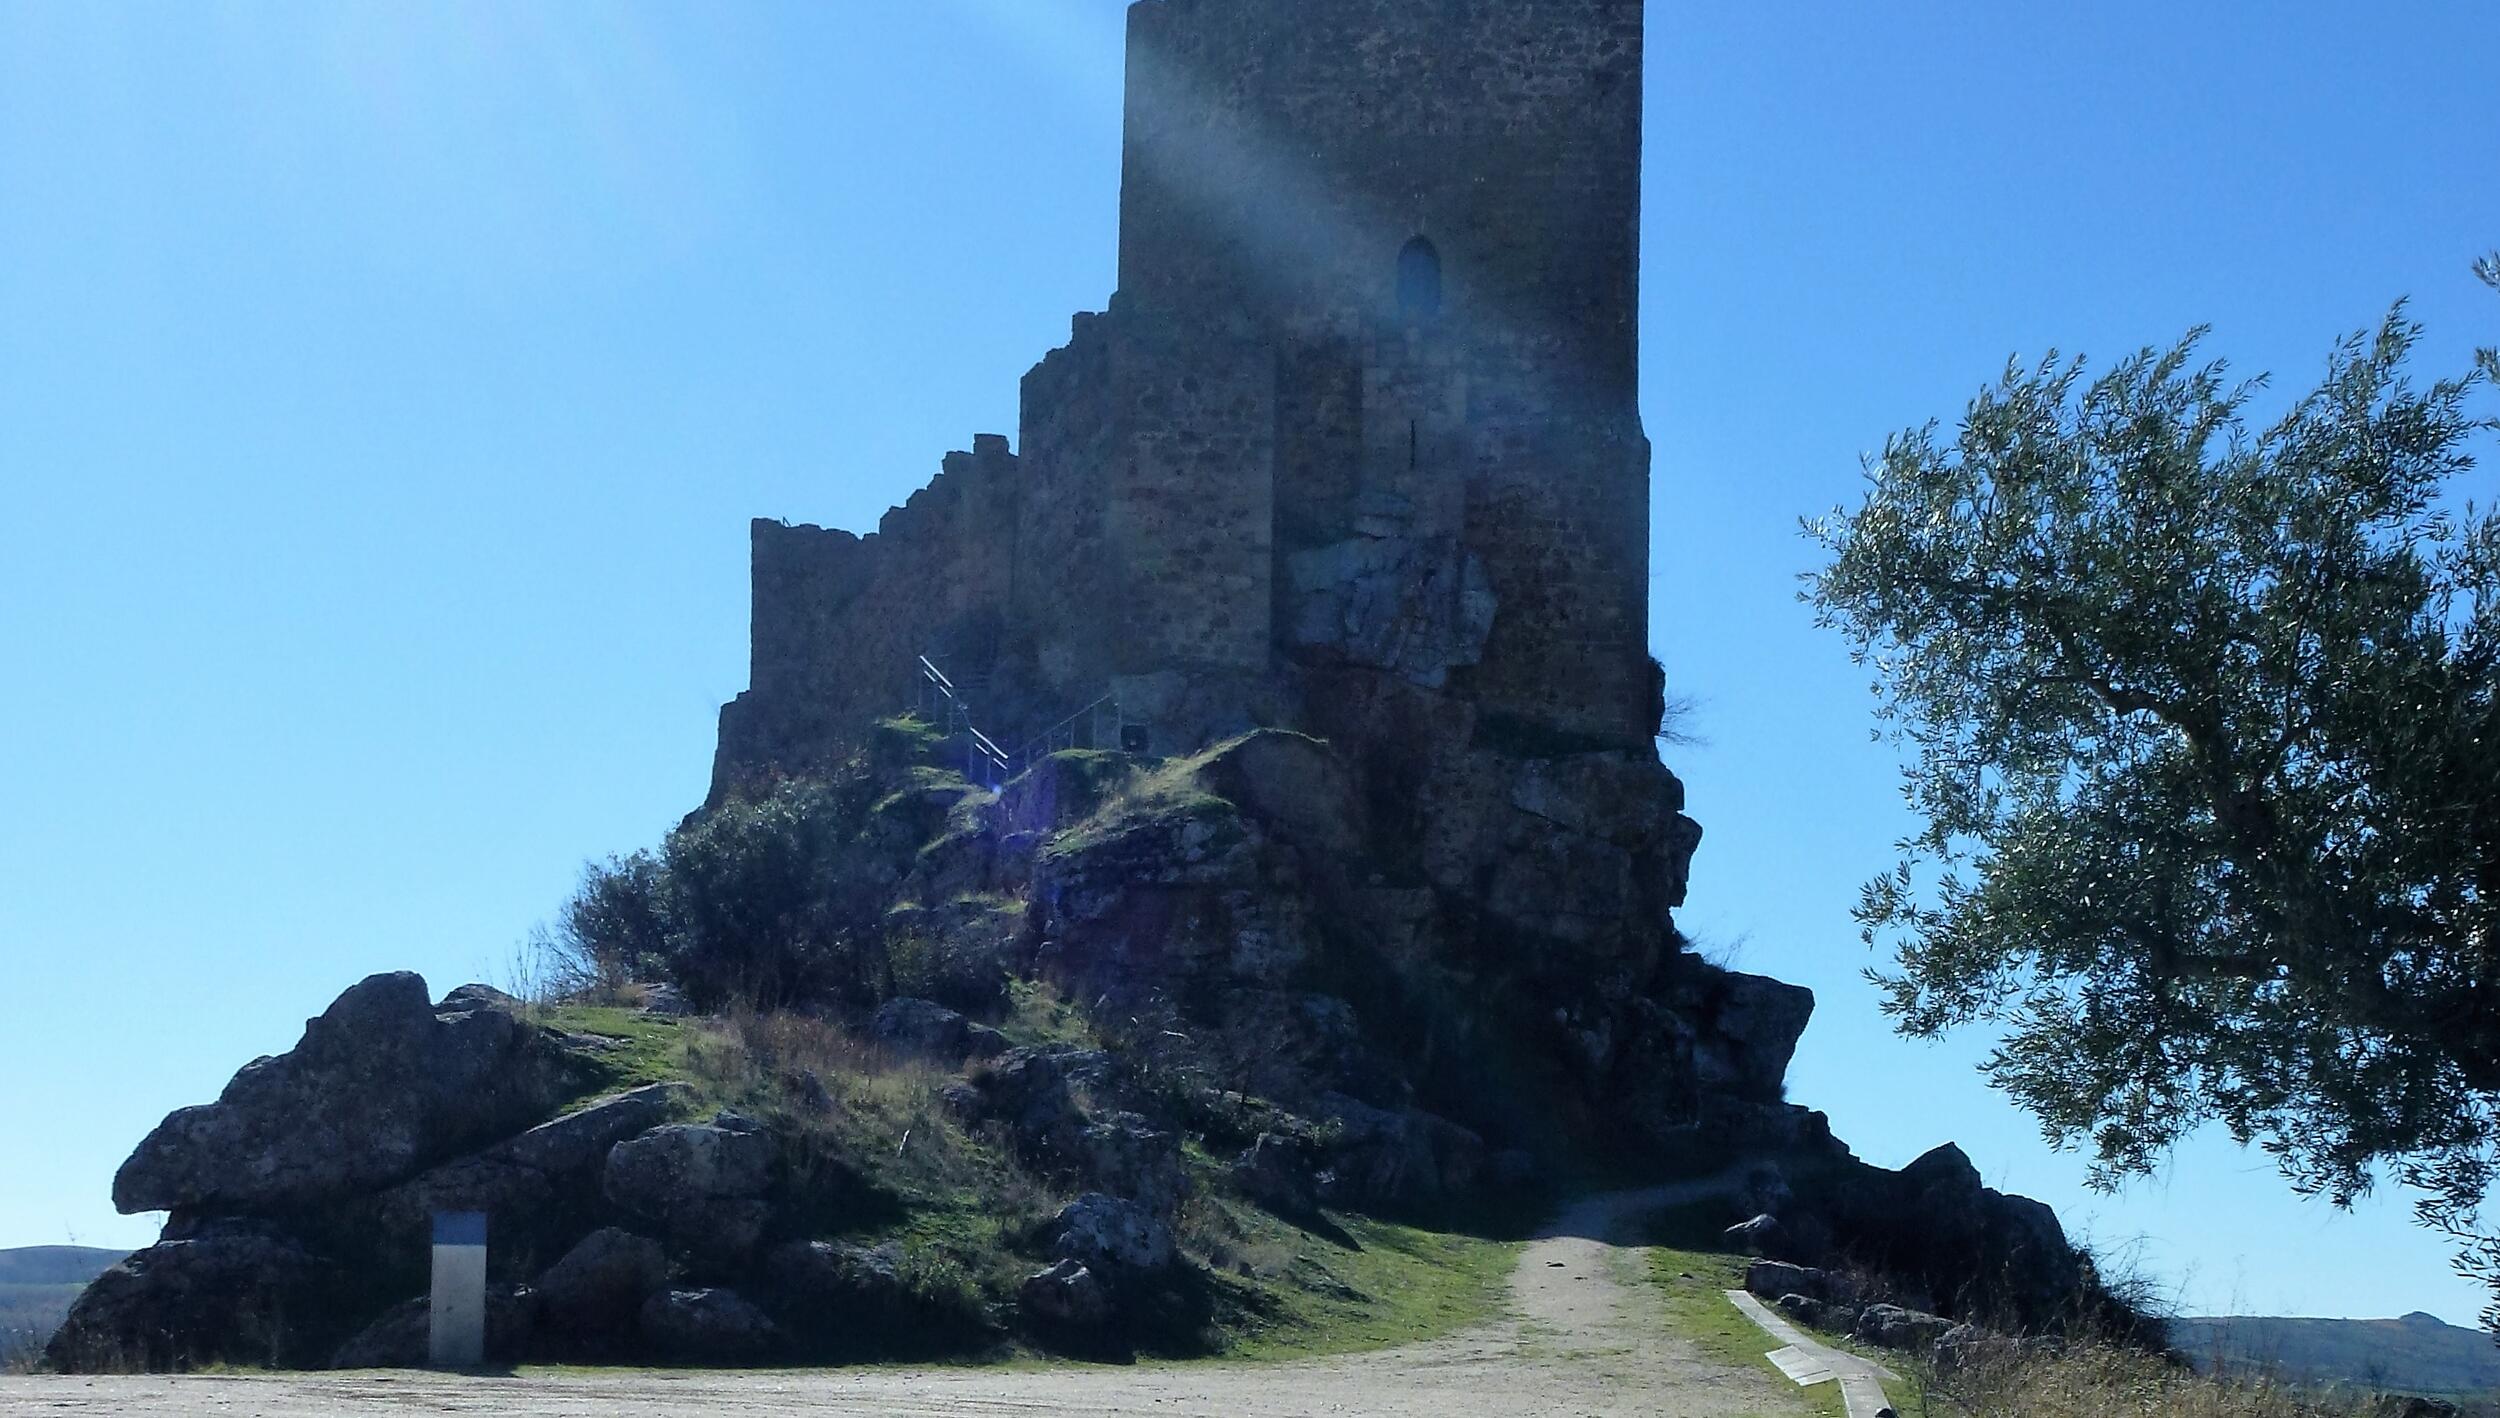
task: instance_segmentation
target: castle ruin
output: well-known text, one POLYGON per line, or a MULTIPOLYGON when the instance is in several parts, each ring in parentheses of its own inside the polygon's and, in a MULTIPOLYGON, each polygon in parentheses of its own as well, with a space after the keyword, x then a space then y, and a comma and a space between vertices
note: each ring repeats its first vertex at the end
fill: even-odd
POLYGON ((1251 727, 1291 727, 1353 745, 1428 732, 1648 754, 1662 690, 1647 644, 1649 452, 1636 401, 1643 19, 1637 0, 1148 0, 1131 8, 1118 293, 1024 378, 1020 443, 984 435, 867 536, 767 521, 755 524, 752 687, 724 712, 714 797, 771 772, 805 772, 837 757, 875 720, 914 704, 922 655, 952 678, 993 740, 1012 746, 1095 703, 1113 703, 1130 749, 1181 754, 1251 727))

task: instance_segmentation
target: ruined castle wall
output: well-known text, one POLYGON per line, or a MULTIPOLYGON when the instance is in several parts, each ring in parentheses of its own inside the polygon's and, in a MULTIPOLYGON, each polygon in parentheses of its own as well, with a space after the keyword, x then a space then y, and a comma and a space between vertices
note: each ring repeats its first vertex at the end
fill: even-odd
POLYGON ((1276 365, 1275 540, 1280 557, 1339 541, 1356 519, 1363 467, 1366 366, 1362 344, 1350 338, 1302 341, 1279 352, 1276 365))
POLYGON ((1486 561, 1502 605, 1472 687, 1485 709, 1585 737, 1628 744, 1644 744, 1656 728, 1659 702, 1648 642, 1649 446, 1636 420, 1615 418, 1556 419, 1548 412, 1510 413, 1498 392, 1510 381, 1472 379, 1466 543, 1486 561))
POLYGON ((875 720, 912 708, 919 692, 915 660, 925 653, 977 684, 995 659, 1013 568, 1022 489, 1016 459, 1004 438, 984 435, 971 452, 950 455, 938 477, 885 516, 873 536, 765 521, 754 523, 750 690, 724 709, 713 797, 777 771, 804 774, 840 760, 875 720))
POLYGON ((1649 464, 1636 401, 1642 6, 1635 0, 1147 0, 1133 9, 1121 269, 1123 299, 1142 309, 1254 321, 1279 345, 1278 554, 1379 531, 1384 508, 1424 535, 1460 526, 1490 571, 1501 606, 1490 642, 1466 688, 1491 711, 1589 737, 1639 743, 1655 725, 1647 636, 1649 464), (1399 252, 1421 235, 1441 259, 1442 303, 1437 314, 1399 308, 1399 252))
POLYGON ((1164 670, 1262 671, 1270 661, 1275 484, 1276 394, 1273 354, 1262 342, 1216 338, 1191 325, 1129 320, 1122 332, 1114 383, 1124 435, 1111 470, 1113 528, 1127 571, 1123 668, 1130 673, 1164 670))
MULTIPOLYGON (((1024 450, 1028 489, 1018 551, 1015 643, 1029 646, 1043 700, 1063 711, 1120 692, 1147 718, 1173 712, 1164 695, 1136 685, 1138 677, 1205 681, 1208 674, 1264 675, 1270 660, 1276 421, 1273 355, 1265 346, 1211 337, 1205 327, 1139 317, 1117 307, 1111 314, 1080 319, 1072 343, 1049 357, 1026 378, 1024 450)), ((1194 744, 1209 708, 1198 702, 1173 730, 1194 744)))
POLYGON ((1037 679, 1028 698, 1068 712, 1103 695, 1113 676, 1118 617, 1128 595, 1122 566, 1109 543, 1108 481, 1101 472, 1113 460, 1118 434, 1111 380, 1113 342, 1104 316, 1078 316, 1070 343, 1051 353, 1025 377, 1022 388, 1022 461, 1028 490, 1019 523, 1010 635, 1037 679))
POLYGON ((1566 343, 1580 381, 1628 406, 1632 397, 1637 303, 1642 4, 1635 0, 1148 0, 1132 8, 1120 276, 1123 299, 1165 309, 1244 313, 1265 326, 1342 326, 1395 315, 1397 253, 1419 234, 1440 248, 1450 300, 1501 327, 1566 343))
POLYGON ((758 528, 754 689, 724 716, 724 764, 804 763, 915 699, 914 657, 928 653, 968 689, 985 728, 1013 744, 1110 691, 1164 720, 1156 745, 1185 747, 1244 723, 1290 721, 1280 653, 1339 669, 1368 665, 1469 702, 1481 722, 1637 744, 1655 724, 1647 650, 1648 455, 1635 400, 1642 35, 1641 0, 1144 0, 1133 7, 1119 295, 1025 378, 1021 460, 987 438, 864 539, 807 528, 758 528), (1419 237, 1438 252, 1439 302, 1401 300, 1401 253, 1419 237))

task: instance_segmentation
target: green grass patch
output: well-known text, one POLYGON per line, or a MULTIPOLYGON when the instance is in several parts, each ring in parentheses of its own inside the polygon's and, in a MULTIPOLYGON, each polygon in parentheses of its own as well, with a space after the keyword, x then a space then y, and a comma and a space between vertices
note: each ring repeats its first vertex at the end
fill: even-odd
POLYGON ((1716 1249, 1709 1243, 1728 1222, 1709 1206, 1678 1208, 1655 1217, 1648 1225, 1651 1277, 1663 1297, 1668 1331, 1714 1358, 1769 1374, 1793 1400, 1779 1415, 1811 1415, 1815 1418, 1845 1418, 1846 1407, 1837 1382, 1799 1389, 1765 1357, 1779 1345, 1727 1298, 1726 1291, 1742 1289, 1750 1258, 1716 1249))
POLYGON ((1184 1226, 1190 1249, 1209 1274, 1212 1354, 1222 1360, 1260 1362, 1359 1352, 1443 1338, 1503 1314, 1522 1241, 1429 1230, 1376 1219, 1330 1213, 1305 1228, 1228 1199, 1206 1199, 1194 1204, 1184 1226))
POLYGON ((1008 1011, 997 1027, 1015 1046, 1070 1045, 1088 1049, 1099 1047, 1099 1042, 1083 1012, 1052 984, 1018 978, 1008 981, 1008 1011))
POLYGON ((1189 758, 1170 761, 1131 775, 1110 791, 1093 813, 1053 837, 1045 849, 1056 856, 1085 851, 1142 828, 1176 830, 1192 819, 1239 831, 1238 808, 1206 787, 1202 775, 1209 763, 1239 744, 1237 740, 1215 746, 1189 758))
MULTIPOLYGON (((765 1121, 784 1137, 795 1231, 832 1240, 902 1243, 914 1289, 932 1314, 952 1317, 953 1342, 895 1358, 976 1362, 1028 1358, 982 1315, 1004 1316, 1022 1279, 1044 1263, 1034 1241, 1043 1223, 1071 1198, 1069 1179, 1036 1176, 992 1128, 966 1128, 938 1099, 957 1071, 889 1057, 829 1022, 780 1013, 679 1021, 620 1008, 562 1005, 539 1014, 548 1026, 612 1041, 597 1058, 597 1094, 669 1080, 691 1084, 700 1110, 730 1106, 765 1121), (813 1102, 795 1080, 813 1076, 822 1092, 813 1102)), ((1231 1196, 1222 1159, 1193 1137, 1183 1151, 1197 1188, 1178 1229, 1190 1264, 1138 1313, 1139 1331, 1122 1337, 1122 1350, 1092 1357, 1259 1362, 1364 1351, 1441 1338, 1501 1315, 1525 1230, 1497 1217, 1411 1224, 1334 1213, 1297 1223, 1231 1196)), ((1014 984, 1003 1030, 1018 1043, 1097 1044, 1085 1015, 1045 984, 1014 984)))
POLYGON ((662 1082, 691 1080, 688 1026, 676 1019, 619 1007, 560 1005, 539 1012, 539 1021, 551 1027, 612 1042, 587 1065, 594 1082, 578 1101, 662 1082))

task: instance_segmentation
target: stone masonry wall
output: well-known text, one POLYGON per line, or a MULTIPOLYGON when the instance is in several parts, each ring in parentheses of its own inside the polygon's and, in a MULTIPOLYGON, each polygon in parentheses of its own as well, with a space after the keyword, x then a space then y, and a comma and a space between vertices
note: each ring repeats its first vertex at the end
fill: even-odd
POLYGON ((760 520, 754 524, 751 688, 724 709, 712 798, 773 772, 806 773, 835 760, 873 721, 910 707, 916 696, 915 659, 923 653, 986 671, 1002 635, 1001 611, 1009 595, 1023 487, 1017 460, 1003 436, 983 435, 972 452, 949 455, 939 476, 886 516, 871 536, 760 520))
POLYGON ((1564 339, 1580 365, 1579 380, 1629 406, 1636 350, 1642 7, 1640 0, 1148 0, 1132 8, 1120 274, 1122 297, 1141 305, 1277 327, 1357 328, 1395 313, 1396 255, 1418 234, 1439 246, 1452 308, 1476 311, 1494 327, 1564 339))
POLYGON ((1655 728, 1654 678, 1647 656, 1648 454, 1636 402, 1643 6, 1631 0, 1149 0, 1133 8, 1120 296, 1135 312, 1203 325, 1247 320, 1275 341, 1280 372, 1279 556, 1374 532, 1385 510, 1423 536, 1458 527, 1489 570, 1500 609, 1484 660, 1462 687, 1497 715, 1612 743, 1641 744, 1655 728), (1424 314, 1398 307, 1398 253, 1418 235, 1433 243, 1442 264, 1442 309, 1424 314), (1328 385, 1333 360, 1350 342, 1361 358, 1359 396, 1328 385), (1360 453, 1353 485, 1330 463, 1351 440, 1360 453))
POLYGON ((1113 340, 1105 316, 1081 315, 1068 345, 1048 355, 1022 382, 1022 460, 1029 488, 1020 517, 1010 622, 1012 642, 1028 671, 1027 695, 1066 712, 1092 701, 1115 672, 1116 617, 1129 595, 1123 568, 1110 553, 1110 482, 1103 474, 1116 455, 1119 426, 1112 385, 1113 340))
POLYGON ((1154 724, 1156 749, 1186 749, 1253 723, 1311 722, 1293 670, 1383 672, 1473 705, 1472 723, 1522 729, 1515 741, 1646 746, 1657 703, 1647 644, 1648 452, 1635 403, 1642 31, 1640 0, 1143 0, 1132 9, 1119 294, 1024 380, 1021 457, 988 437, 864 538, 810 528, 757 528, 753 688, 724 714, 720 781, 828 759, 872 720, 915 702, 914 657, 929 653, 969 691, 984 728, 1010 745, 1109 692, 1154 724), (1419 235, 1437 249, 1443 286, 1437 310, 1400 307, 1400 253, 1419 235))

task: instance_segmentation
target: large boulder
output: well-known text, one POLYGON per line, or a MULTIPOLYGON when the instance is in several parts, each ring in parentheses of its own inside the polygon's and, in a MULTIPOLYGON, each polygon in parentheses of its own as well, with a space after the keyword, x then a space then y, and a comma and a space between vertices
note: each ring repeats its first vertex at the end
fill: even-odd
POLYGON ((949 1095, 969 1122, 993 1122, 1004 1126, 1019 1155, 1027 1162, 1054 1171, 1075 1170, 1080 1156, 1079 1139, 1090 1120, 1074 1094, 1074 1086, 1085 1077, 1100 1077, 1110 1066, 1107 1054, 1061 1046, 1012 1049, 976 1070, 965 1092, 949 1095))
POLYGON ((1433 1203, 1472 1192, 1482 1177, 1487 1151, 1481 1137, 1464 1127, 1419 1109, 1386 1110, 1343 1095, 1325 1093, 1317 1102, 1318 1111, 1329 1123, 1322 1136, 1330 1158, 1322 1192, 1330 1201, 1359 1205, 1408 1205, 1433 1203))
POLYGON ((1139 1273, 1168 1269, 1176 1260, 1176 1241, 1171 1226, 1152 1210, 1136 1203, 1096 1193, 1081 1197, 1062 1210, 1052 1224, 1052 1254, 1098 1270, 1107 1267, 1139 1273))
POLYGON ((1359 856, 1364 850, 1365 825, 1362 799, 1342 758, 1328 744, 1298 733, 1269 729, 1248 735, 1209 757, 1201 775, 1214 792, 1241 808, 1276 838, 1339 860, 1359 856))
POLYGON ((547 1116, 579 1084, 579 1064, 550 1036, 484 992, 458 991, 438 1008, 419 975, 402 973, 372 976, 345 993, 307 1027, 294 1051, 247 1065, 214 1103, 176 1111, 153 1130, 116 1174, 112 1198, 124 1214, 174 1210, 270 1214, 312 1206, 393 1185, 433 1165, 511 1135, 547 1116))
POLYGON ((1868 1306, 1860 1315, 1854 1334, 1861 1341, 1884 1348, 1915 1353, 1931 1352, 1945 1336, 1957 1328, 1953 1320, 1888 1304, 1868 1306))
POLYGON ((911 1290, 902 1270, 907 1256, 899 1241, 872 1247, 818 1240, 790 1242, 774 1248, 763 1260, 771 1301, 777 1309, 823 1316, 854 1318, 906 1302, 911 1290))
POLYGON ((328 1355, 304 1350, 302 1319, 323 1266, 300 1242, 261 1227, 222 1227, 192 1238, 166 1241, 138 1252, 98 1278, 81 1294, 46 1348, 47 1363, 64 1372, 171 1371, 214 1362, 243 1362, 274 1366, 320 1364, 328 1355))
POLYGON ((1038 926, 1036 969, 1082 998, 1142 999, 1151 996, 1210 1003, 1241 987, 1282 987, 1300 973, 1314 945, 1308 893, 1276 889, 1279 864, 1262 831, 1233 804, 1205 793, 1124 800, 1104 816, 1048 840, 1035 857, 1033 889, 1038 926))
POLYGON ((689 1199, 750 1199, 764 1196, 771 1186, 779 1148, 770 1134, 746 1120, 726 1117, 709 1124, 676 1124, 657 1127, 614 1145, 609 1154, 602 1187, 607 1198, 628 1213, 648 1219, 664 1219, 689 1199))
POLYGON ((1086 1180, 1104 1192, 1131 1200, 1167 1215, 1175 1211, 1191 1189, 1177 1133, 1155 1128, 1138 1114, 1116 1112, 1083 1127, 1078 1134, 1079 1167, 1086 1180))
POLYGON ((1230 1176, 1245 1196, 1288 1217, 1305 1215, 1317 1209, 1319 1192, 1318 1176, 1323 1167, 1319 1149, 1310 1138, 1296 1133, 1271 1131, 1262 1134, 1232 1164, 1230 1176))
POLYGON ((1757 1260, 1748 1267, 1744 1284, 1747 1291, 1758 1297, 1775 1301, 1787 1295, 1801 1295, 1815 1299, 1832 1298, 1830 1278, 1826 1271, 1774 1260, 1757 1260))
POLYGON ((663 1123, 693 1096, 689 1086, 671 1081, 605 1097, 470 1156, 445 1163, 380 1194, 373 1209, 381 1235, 403 1245, 419 1245, 432 1216, 446 1210, 482 1211, 497 1219, 498 1230, 514 1240, 543 1238, 526 1235, 546 1213, 577 1210, 597 1193, 600 1171, 614 1147, 663 1123))
POLYGON ((1704 1090, 1762 1102, 1779 1102, 1796 1047, 1813 1014, 1815 999, 1811 990, 1759 976, 1720 971, 1705 992, 1696 1014, 1709 1025, 1693 1042, 1693 1063, 1698 1083, 1704 1090))
POLYGON ((2068 1242, 2054 1212, 2042 1203, 1989 1189, 1963 1151, 1948 1143, 1896 1172, 1873 1168, 1843 1154, 1801 1202, 1830 1233, 1832 1246, 1888 1276, 1894 1285, 1921 1297, 1927 1307, 1959 1319, 1979 1319, 2029 1331, 2051 1330, 2093 1306, 2096 1294, 2090 1268, 2068 1242))
POLYGON ((662 1247, 654 1240, 615 1228, 602 1228, 585 1237, 544 1274, 538 1287, 542 1312, 551 1327, 574 1336, 596 1340, 613 1338, 629 1333, 646 1300, 666 1286, 670 1267, 662 1247))
POLYGON ((1776 1302, 1778 1308, 1798 1323, 1811 1328, 1837 1334, 1850 1334, 1857 1328, 1863 1309, 1853 1302, 1827 1300, 1797 1293, 1781 1295, 1776 1302))
POLYGON ((749 1120, 725 1113, 711 1124, 681 1124, 659 1127, 616 1145, 609 1154, 602 1186, 608 1200, 627 1214, 665 1227, 671 1247, 705 1272, 727 1272, 741 1267, 764 1237, 772 1211, 765 1197, 773 1186, 780 1148, 773 1136, 749 1120))
POLYGON ((669 1290, 650 1297, 640 1315, 643 1336, 661 1356, 678 1363, 706 1365, 754 1364, 769 1356, 781 1342, 780 1330, 765 1313, 731 1289, 669 1290))

